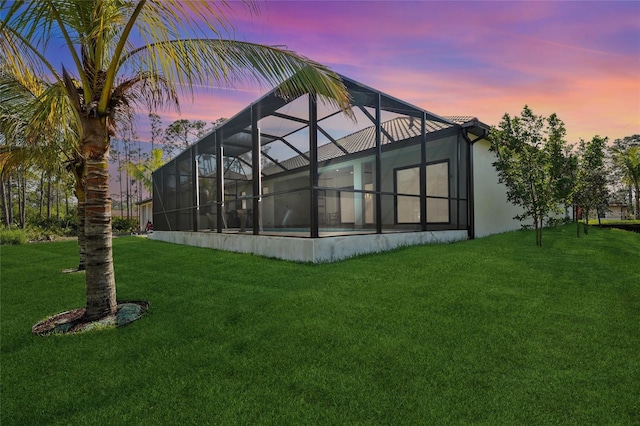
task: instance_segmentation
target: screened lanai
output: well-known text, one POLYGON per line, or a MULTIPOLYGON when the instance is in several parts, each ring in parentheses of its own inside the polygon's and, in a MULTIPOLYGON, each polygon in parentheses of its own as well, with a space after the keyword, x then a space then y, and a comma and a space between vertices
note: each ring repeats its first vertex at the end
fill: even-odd
POLYGON ((342 76, 352 98, 352 118, 337 107, 307 94, 295 99, 284 99, 274 90, 225 122, 153 174, 153 208, 154 230, 244 234, 319 238, 334 236, 444 230, 468 230, 470 226, 470 143, 461 124, 473 122, 471 117, 442 117, 394 98, 342 76))

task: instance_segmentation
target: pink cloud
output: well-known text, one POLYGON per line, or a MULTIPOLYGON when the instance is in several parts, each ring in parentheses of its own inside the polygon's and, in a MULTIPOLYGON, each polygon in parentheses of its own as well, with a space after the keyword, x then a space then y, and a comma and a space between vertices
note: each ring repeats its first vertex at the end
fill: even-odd
MULTIPOLYGON (((566 123, 569 142, 599 134, 614 139, 640 132, 640 80, 637 73, 640 68, 640 2, 444 2, 430 1, 400 2, 390 1, 271 1, 258 3, 260 13, 251 13, 239 2, 229 2, 234 29, 222 35, 241 40, 284 46, 365 84, 440 115, 474 115, 488 124, 497 124, 505 111, 516 116, 526 103, 538 114, 548 115, 555 112, 566 123)), ((221 117, 230 118, 256 100, 268 89, 239 85, 236 90, 198 90, 194 99, 181 99, 181 113, 161 112, 164 127, 180 118, 210 122, 221 117)), ((145 113, 141 113, 137 130, 142 141, 149 141, 149 124, 145 113)))
POLYGON ((555 112, 565 121, 568 131, 567 140, 573 141, 599 134, 613 139, 640 132, 640 80, 630 73, 620 73, 607 76, 605 72, 576 75, 571 71, 543 76, 532 82, 524 81, 507 86, 492 80, 483 81, 482 77, 466 70, 452 73, 427 73, 411 70, 395 70, 380 73, 365 83, 403 100, 441 115, 474 115, 489 124, 497 124, 504 113, 518 114, 526 103, 538 114, 550 115, 555 112))
MULTIPOLYGON (((241 40, 284 45, 349 77, 439 114, 472 114, 491 124, 497 123, 504 112, 518 114, 524 104, 528 104, 538 113, 547 115, 555 111, 567 123, 569 138, 590 137, 595 133, 618 137, 640 132, 640 86, 636 75, 640 65, 640 2, 356 2, 259 2, 260 12, 252 15, 239 3, 231 2, 235 32, 231 35, 241 40)), ((182 117, 207 120, 233 115, 260 96, 221 95, 216 92, 199 96, 193 105, 184 104, 182 117)), ((179 117, 167 114, 167 121, 179 117)))
MULTIPOLYGON (((156 113, 160 116, 162 121, 161 126, 165 128, 173 122, 182 119, 187 119, 192 121, 201 120, 210 123, 220 118, 230 118, 242 110, 260 97, 265 90, 251 89, 242 89, 238 90, 226 89, 202 89, 195 93, 193 99, 189 98, 182 98, 180 104, 180 111, 157 111, 156 113)), ((140 112, 136 120, 136 132, 140 140, 144 142, 150 141, 150 124, 147 113, 140 112)))

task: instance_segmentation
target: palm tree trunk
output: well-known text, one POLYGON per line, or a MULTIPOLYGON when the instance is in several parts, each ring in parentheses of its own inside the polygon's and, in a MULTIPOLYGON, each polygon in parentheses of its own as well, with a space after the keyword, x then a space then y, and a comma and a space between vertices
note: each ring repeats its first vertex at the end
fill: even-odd
POLYGON ((82 199, 78 198, 77 212, 76 216, 77 232, 79 255, 79 261, 77 269, 79 271, 86 270, 86 248, 85 225, 85 200, 83 195, 82 199))
MULTIPOLYGON (((86 248, 85 225, 85 213, 86 195, 85 190, 84 167, 85 162, 79 155, 75 155, 75 160, 71 169, 74 177, 75 187, 74 192, 78 202, 76 216, 77 233, 79 250, 79 261, 77 269, 80 271, 86 269, 86 248)), ((68 213, 68 204, 67 206, 67 215, 68 213)))
POLYGON ((85 196, 86 194, 85 215, 86 263, 86 320, 91 321, 116 313, 117 307, 112 251, 111 200, 109 196, 109 179, 108 160, 109 138, 105 119, 86 117, 83 121, 83 130, 84 136, 82 144, 86 167, 85 196))
POLYGON ((111 201, 108 195, 108 163, 104 155, 102 161, 88 159, 86 165, 87 169, 85 219, 86 257, 86 293, 87 299, 86 314, 87 320, 94 320, 108 315, 115 314, 117 308, 112 253, 111 201))

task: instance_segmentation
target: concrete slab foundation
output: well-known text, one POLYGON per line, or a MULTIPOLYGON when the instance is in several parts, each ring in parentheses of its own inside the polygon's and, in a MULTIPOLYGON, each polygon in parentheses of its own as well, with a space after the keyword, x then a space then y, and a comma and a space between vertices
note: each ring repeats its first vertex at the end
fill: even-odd
POLYGON ((171 243, 243 253, 249 253, 266 257, 299 262, 323 263, 337 261, 363 254, 388 251, 398 247, 434 243, 448 243, 467 239, 467 230, 450 230, 448 231, 437 231, 379 234, 341 236, 320 238, 307 238, 285 237, 245 234, 233 234, 202 232, 170 231, 155 231, 147 238, 171 243))

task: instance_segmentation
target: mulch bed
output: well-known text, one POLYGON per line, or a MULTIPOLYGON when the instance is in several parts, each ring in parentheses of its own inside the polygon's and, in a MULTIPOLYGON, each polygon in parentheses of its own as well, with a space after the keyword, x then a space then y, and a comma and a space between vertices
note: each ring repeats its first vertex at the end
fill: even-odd
POLYGON ((149 307, 149 303, 145 301, 123 301, 118 303, 116 314, 105 317, 95 321, 86 321, 84 318, 86 308, 80 308, 60 313, 39 322, 32 327, 32 333, 38 335, 57 334, 78 333, 93 330, 121 327, 126 325, 142 317, 147 311, 149 307))

